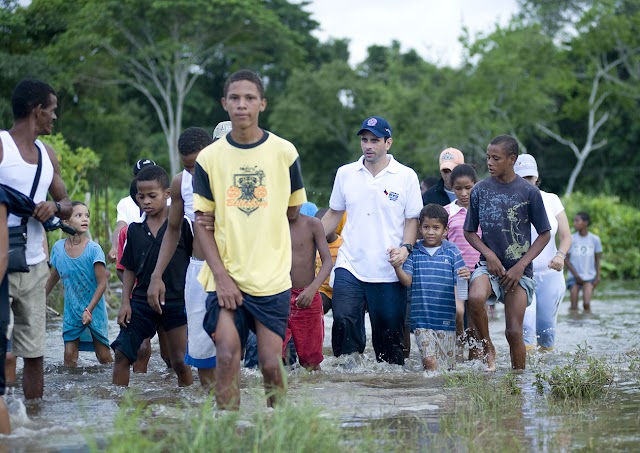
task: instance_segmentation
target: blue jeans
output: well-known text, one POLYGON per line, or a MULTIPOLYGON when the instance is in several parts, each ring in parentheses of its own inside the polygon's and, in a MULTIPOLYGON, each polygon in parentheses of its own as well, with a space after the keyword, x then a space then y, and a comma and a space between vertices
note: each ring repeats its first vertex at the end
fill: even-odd
POLYGON ((406 305, 406 290, 399 282, 389 283, 370 283, 362 282, 347 270, 339 267, 335 272, 333 291, 333 307, 332 348, 335 356, 357 352, 363 353, 366 341, 364 320, 365 304, 368 308, 372 331, 372 341, 377 360, 402 365, 404 364, 403 346, 406 305))
POLYGON ((557 318, 559 306, 563 299, 565 294, 565 282, 563 273, 552 270, 534 273, 534 278, 537 283, 534 302, 526 309, 523 322, 524 340, 525 344, 535 346, 536 344, 543 347, 548 348, 554 347, 557 318))

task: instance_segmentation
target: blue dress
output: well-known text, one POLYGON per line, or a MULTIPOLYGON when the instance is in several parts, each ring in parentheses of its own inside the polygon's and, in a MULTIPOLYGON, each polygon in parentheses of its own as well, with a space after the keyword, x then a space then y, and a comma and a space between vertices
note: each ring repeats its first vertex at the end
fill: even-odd
POLYGON ((79 351, 94 351, 93 338, 109 347, 108 332, 108 320, 104 294, 92 312, 92 321, 86 326, 82 324, 82 316, 85 309, 89 304, 97 287, 97 281, 94 270, 94 263, 105 263, 105 256, 103 251, 97 243, 89 241, 81 255, 76 258, 70 257, 66 252, 64 247, 65 239, 56 242, 52 248, 51 257, 51 263, 57 270, 64 286, 63 340, 66 342, 80 339, 79 351))

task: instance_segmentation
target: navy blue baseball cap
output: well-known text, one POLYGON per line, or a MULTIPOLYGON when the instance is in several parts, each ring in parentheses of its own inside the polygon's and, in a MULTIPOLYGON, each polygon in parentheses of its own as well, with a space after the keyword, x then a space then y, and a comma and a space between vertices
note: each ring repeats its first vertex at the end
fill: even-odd
POLYGON ((363 121, 361 128, 356 135, 361 135, 364 130, 369 131, 379 138, 392 136, 391 126, 389 124, 384 118, 376 116, 372 116, 363 121))

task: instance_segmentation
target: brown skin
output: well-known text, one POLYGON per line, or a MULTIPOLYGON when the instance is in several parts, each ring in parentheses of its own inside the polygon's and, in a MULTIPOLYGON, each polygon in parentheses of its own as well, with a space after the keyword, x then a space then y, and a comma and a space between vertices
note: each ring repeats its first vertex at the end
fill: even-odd
MULTIPOLYGON (((184 201, 182 197, 181 189, 183 172, 179 172, 173 179, 171 185, 171 204, 169 211, 168 224, 163 239, 154 271, 151 276, 147 295, 149 305, 156 311, 161 313, 161 308, 164 304, 165 288, 162 276, 176 250, 180 234, 184 212, 184 201)), ((215 368, 198 368, 198 373, 202 387, 212 389, 215 382, 215 368)), ((198 152, 187 156, 181 156, 186 171, 193 172, 194 165, 198 152)), ((194 235, 192 256, 201 260, 204 255, 198 237, 194 235)))
MULTIPOLYGON (((481 238, 474 232, 465 231, 464 235, 469 244, 477 250, 485 257, 489 273, 500 278, 500 284, 505 290, 505 318, 506 324, 505 335, 510 346, 512 369, 525 369, 526 361, 526 349, 524 344, 522 324, 527 301, 526 293, 519 283, 526 267, 543 250, 550 238, 550 231, 541 233, 521 259, 509 270, 505 270, 497 255, 483 243, 481 238)), ((474 279, 469 289, 469 296, 468 305, 473 322, 475 339, 482 341, 487 362, 487 371, 495 371, 495 350, 489 334, 488 321, 485 304, 492 292, 489 276, 484 275, 474 279)), ((510 183, 517 177, 513 167, 518 156, 509 155, 498 146, 490 144, 487 150, 487 163, 491 177, 502 183, 510 183)))
MULTIPOLYGON (((595 256, 596 277, 593 283, 584 281, 577 272, 571 263, 569 250, 567 252, 565 262, 567 269, 575 276, 576 284, 570 288, 570 310, 574 311, 578 309, 578 302, 580 289, 582 289, 583 297, 583 308, 585 313, 590 313, 590 304, 593 292, 601 280, 601 253, 596 253, 595 256)), ((589 223, 584 220, 579 216, 575 216, 574 221, 574 227, 581 236, 587 236, 588 232, 589 223)))
MULTIPOLYGON (((8 212, 6 204, 0 204, 0 282, 5 279, 8 262, 8 242, 9 244, 8 235, 8 225, 7 220, 8 212)), ((3 397, 0 397, 0 434, 10 434, 11 430, 10 425, 10 420, 8 410, 3 397)))
MULTIPOLYGON (((169 209, 165 203, 170 194, 170 189, 163 189, 157 181, 138 181, 137 202, 147 215, 147 225, 153 236, 157 236, 158 232, 168 217, 169 209)), ((169 356, 171 365, 177 376, 179 386, 187 386, 192 384, 193 380, 191 368, 184 364, 184 357, 186 350, 186 325, 166 331, 169 345, 169 356)), ((135 272, 125 268, 123 280, 122 302, 117 321, 121 327, 126 328, 131 318, 131 310, 130 299, 135 280, 135 272)), ((113 384, 124 386, 129 384, 131 362, 120 351, 116 349, 112 380, 113 384)))
MULTIPOLYGON (((39 152, 34 142, 41 135, 51 135, 56 118, 57 100, 56 96, 50 94, 50 101, 47 106, 39 105, 34 108, 26 118, 16 119, 9 132, 16 144, 23 160, 30 164, 37 164, 39 152)), ((72 207, 61 175, 59 163, 54 150, 50 146, 44 145, 53 166, 54 173, 52 182, 49 188, 49 193, 54 201, 46 201, 37 203, 32 216, 39 220, 44 221, 55 215, 62 219, 66 219, 71 215, 72 207), (57 212, 56 201, 60 204, 61 209, 57 212)), ((33 399, 42 398, 44 389, 44 375, 43 356, 34 358, 24 358, 23 380, 22 382, 25 399, 33 399)), ((0 142, 0 163, 3 157, 3 148, 0 142)))

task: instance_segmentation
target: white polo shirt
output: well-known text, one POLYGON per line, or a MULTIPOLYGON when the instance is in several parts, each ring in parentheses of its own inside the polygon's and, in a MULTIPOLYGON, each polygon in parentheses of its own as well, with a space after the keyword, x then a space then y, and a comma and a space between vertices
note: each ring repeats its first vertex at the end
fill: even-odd
POLYGON ((418 218, 423 205, 418 178, 414 170, 398 162, 388 153, 389 165, 374 177, 364 165, 362 156, 358 161, 340 167, 337 172, 329 204, 330 209, 347 212, 347 221, 342 233, 343 244, 340 248, 336 259, 335 268, 345 268, 361 281, 381 283, 398 281, 395 271, 388 262, 387 247, 402 245, 405 219, 418 218))

